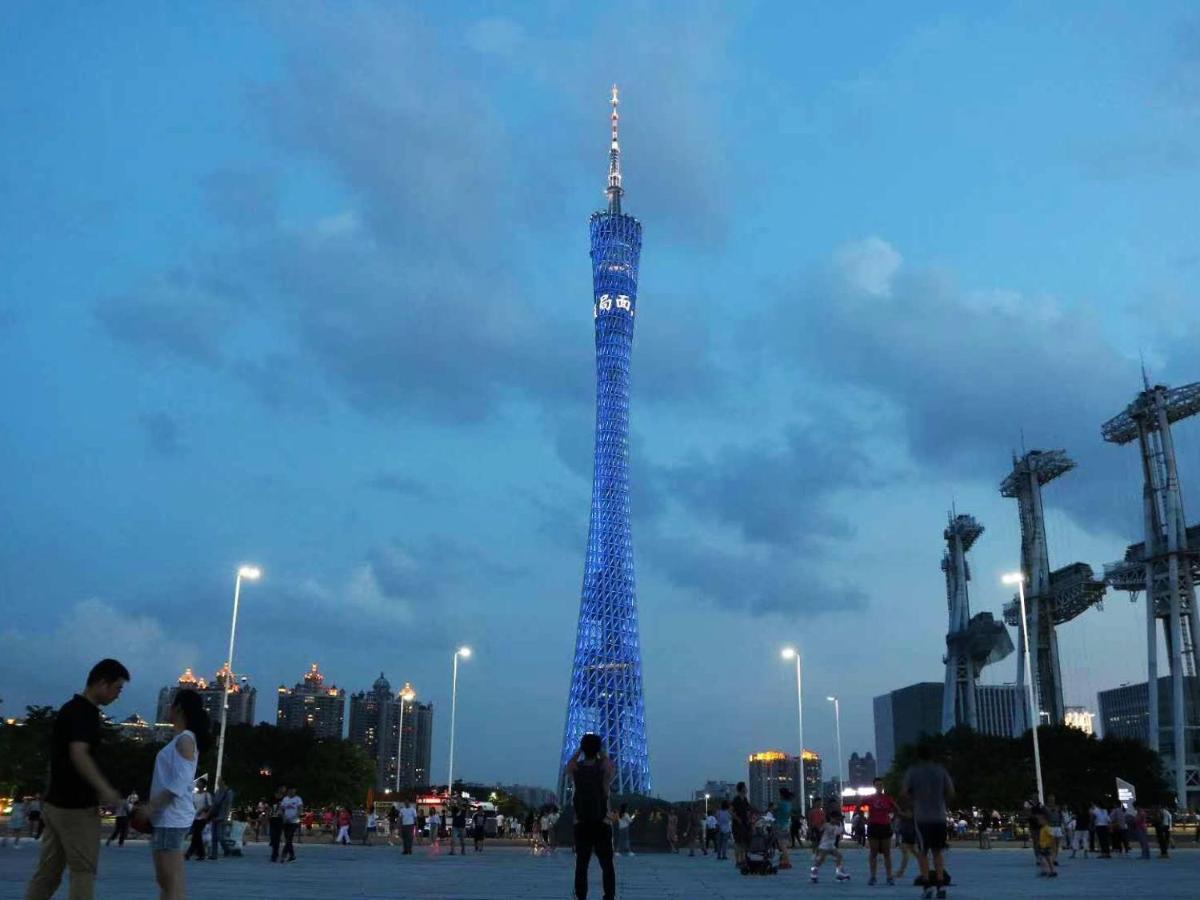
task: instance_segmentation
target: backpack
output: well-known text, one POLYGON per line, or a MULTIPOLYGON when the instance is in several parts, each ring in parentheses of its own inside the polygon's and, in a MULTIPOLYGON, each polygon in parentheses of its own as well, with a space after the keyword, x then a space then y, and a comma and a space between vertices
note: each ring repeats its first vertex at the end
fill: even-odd
POLYGON ((604 822, 607 817, 607 795, 605 781, 605 770, 600 760, 592 761, 585 761, 577 765, 573 773, 574 785, 574 805, 576 821, 590 823, 604 822))

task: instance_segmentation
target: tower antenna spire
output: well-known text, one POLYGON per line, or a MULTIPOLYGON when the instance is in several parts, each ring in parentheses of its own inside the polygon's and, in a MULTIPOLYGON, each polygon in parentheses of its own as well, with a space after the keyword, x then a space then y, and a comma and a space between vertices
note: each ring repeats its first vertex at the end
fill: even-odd
POLYGON ((623 193, 620 163, 619 128, 619 97, 618 86, 613 84, 611 94, 611 140, 608 185, 606 191, 609 201, 609 212, 615 214, 621 214, 621 198, 623 193))

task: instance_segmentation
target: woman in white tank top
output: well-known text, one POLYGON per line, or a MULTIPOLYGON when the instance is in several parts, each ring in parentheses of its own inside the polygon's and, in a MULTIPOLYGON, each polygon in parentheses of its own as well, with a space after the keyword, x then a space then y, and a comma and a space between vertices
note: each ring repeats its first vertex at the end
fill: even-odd
POLYGON ((184 841, 192 825, 195 814, 193 802, 194 782, 199 756, 211 741, 211 724, 198 693, 191 690, 179 690, 171 706, 171 719, 175 736, 156 756, 149 801, 145 813, 153 826, 152 845, 155 874, 162 900, 183 900, 186 896, 182 850, 184 841))

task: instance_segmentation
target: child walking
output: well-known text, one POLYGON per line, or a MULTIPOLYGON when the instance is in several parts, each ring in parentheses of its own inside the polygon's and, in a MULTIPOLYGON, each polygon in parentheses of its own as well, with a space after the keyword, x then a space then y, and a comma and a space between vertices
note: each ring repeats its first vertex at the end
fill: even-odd
POLYGON ((1039 866, 1039 876, 1046 877, 1058 877, 1054 867, 1053 857, 1057 842, 1049 822, 1048 817, 1044 811, 1038 814, 1039 828, 1036 841, 1037 855, 1039 866))

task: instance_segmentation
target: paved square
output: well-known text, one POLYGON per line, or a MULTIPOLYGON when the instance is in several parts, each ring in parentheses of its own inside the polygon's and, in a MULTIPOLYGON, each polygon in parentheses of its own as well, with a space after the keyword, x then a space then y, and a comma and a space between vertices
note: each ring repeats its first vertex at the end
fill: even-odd
MULTIPOLYGON (((244 858, 188 864, 189 897, 199 900, 348 900, 352 898, 417 898, 423 900, 569 900, 573 857, 569 851, 550 857, 532 857, 525 850, 494 846, 477 855, 431 857, 423 847, 412 857, 403 857, 393 848, 300 844, 296 864, 270 865, 266 846, 250 845, 244 858)), ((984 852, 969 847, 950 851, 950 868, 959 885, 949 891, 954 900, 1004 900, 1042 898, 1152 897, 1156 900, 1194 900, 1200 896, 1200 851, 1185 848, 1170 859, 1063 860, 1061 877, 1052 881, 1036 878, 1030 852, 1006 847, 984 852)), ((745 877, 713 858, 647 854, 617 861, 620 900, 780 900, 798 897, 828 897, 843 900, 919 897, 913 885, 869 887, 866 883, 866 853, 856 849, 847 851, 847 868, 854 879, 847 884, 833 883, 831 870, 814 886, 800 868, 771 877, 745 877)), ((103 850, 97 896, 103 900, 152 900, 157 896, 147 845, 140 843, 103 850)), ((19 900, 37 854, 35 845, 18 849, 0 848, 0 900, 19 900)), ((598 873, 593 863, 592 898, 600 900, 598 873)))

